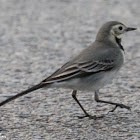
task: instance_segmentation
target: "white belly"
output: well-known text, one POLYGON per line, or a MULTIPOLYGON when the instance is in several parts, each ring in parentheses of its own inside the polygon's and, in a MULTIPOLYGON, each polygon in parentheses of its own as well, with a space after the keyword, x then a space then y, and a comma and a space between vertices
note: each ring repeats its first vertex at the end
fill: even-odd
POLYGON ((117 72, 118 71, 111 71, 109 72, 102 72, 95 74, 92 75, 87 77, 81 78, 80 79, 78 78, 62 82, 57 82, 51 85, 53 86, 50 87, 56 87, 67 88, 75 90, 90 91, 96 91, 102 88, 107 84, 111 83, 114 77, 116 76, 117 72))

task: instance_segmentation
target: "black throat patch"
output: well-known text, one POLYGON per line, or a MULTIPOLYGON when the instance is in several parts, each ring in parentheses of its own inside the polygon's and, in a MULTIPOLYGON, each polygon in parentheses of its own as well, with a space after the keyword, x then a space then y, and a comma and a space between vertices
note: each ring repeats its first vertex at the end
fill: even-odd
POLYGON ((121 44, 121 39, 120 39, 116 37, 115 36, 116 41, 120 48, 121 49, 124 51, 124 49, 122 45, 121 44))

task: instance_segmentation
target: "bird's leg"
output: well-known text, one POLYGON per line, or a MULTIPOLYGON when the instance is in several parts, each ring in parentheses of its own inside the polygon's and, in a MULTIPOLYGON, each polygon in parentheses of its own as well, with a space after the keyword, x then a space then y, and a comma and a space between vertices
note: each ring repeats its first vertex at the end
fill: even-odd
POLYGON ((110 104, 115 105, 115 106, 116 107, 107 113, 112 112, 114 112, 115 111, 117 107, 124 108, 130 110, 132 109, 130 107, 123 104, 115 103, 107 101, 100 100, 97 92, 95 92, 95 101, 97 102, 110 104))
POLYGON ((81 118, 88 117, 91 119, 95 119, 104 117, 103 116, 99 117, 89 115, 86 111, 78 100, 76 96, 77 92, 77 90, 73 90, 72 95, 72 96, 74 99, 78 104, 85 114, 85 116, 78 116, 78 118, 83 119, 81 118))

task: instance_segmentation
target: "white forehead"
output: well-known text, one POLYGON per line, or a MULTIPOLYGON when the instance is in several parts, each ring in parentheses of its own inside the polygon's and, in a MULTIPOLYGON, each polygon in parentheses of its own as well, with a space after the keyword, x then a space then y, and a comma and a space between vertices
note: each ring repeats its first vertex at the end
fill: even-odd
POLYGON ((126 26, 122 24, 118 24, 116 25, 115 25, 111 28, 114 29, 120 27, 120 26, 126 28, 126 26))

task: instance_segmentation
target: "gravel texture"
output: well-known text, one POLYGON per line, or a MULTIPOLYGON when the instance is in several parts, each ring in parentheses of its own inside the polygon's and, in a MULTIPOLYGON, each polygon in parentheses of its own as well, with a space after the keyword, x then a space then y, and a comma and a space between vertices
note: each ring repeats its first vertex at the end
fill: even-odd
MULTIPOLYGON (((123 38, 123 42, 122 43, 125 49, 125 64, 112 84, 107 86, 101 90, 100 97, 105 100, 113 101, 126 104, 132 107, 131 112, 127 110, 118 108, 115 112, 107 115, 103 118, 98 120, 93 120, 86 118, 81 120, 76 117, 78 115, 82 115, 83 113, 71 96, 71 90, 61 89, 38 90, 25 96, 15 100, 0 108, 0 140, 77 140, 140 140, 140 18, 140 0, 110 0, 106 1, 100 0, 1 0, 0 3, 0 88, 0 101, 1 101, 39 82, 52 73, 64 63, 77 54, 94 40, 97 32, 101 25, 107 21, 114 20, 120 21, 129 26, 135 27, 139 28, 137 31, 126 34, 123 38)), ((106 114, 113 106, 105 104, 96 103, 93 98, 94 93, 87 93, 79 91, 78 97, 88 112, 97 115, 106 114)))

